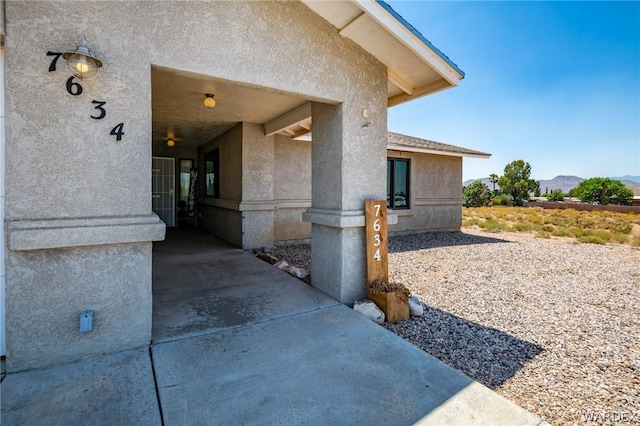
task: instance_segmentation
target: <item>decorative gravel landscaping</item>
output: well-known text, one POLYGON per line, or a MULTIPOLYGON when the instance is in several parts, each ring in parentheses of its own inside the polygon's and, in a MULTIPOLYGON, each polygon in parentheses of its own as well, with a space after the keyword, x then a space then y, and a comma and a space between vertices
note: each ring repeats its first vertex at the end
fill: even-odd
MULTIPOLYGON (((389 266, 390 280, 404 283, 426 308, 424 316, 383 326, 554 425, 593 424, 610 424, 617 421, 640 423, 640 249, 624 245, 579 244, 567 238, 540 238, 524 233, 488 233, 466 229, 464 233, 430 233, 392 238, 389 244, 389 266)), ((308 245, 275 248, 274 255, 296 266, 309 267, 310 251, 308 245)))

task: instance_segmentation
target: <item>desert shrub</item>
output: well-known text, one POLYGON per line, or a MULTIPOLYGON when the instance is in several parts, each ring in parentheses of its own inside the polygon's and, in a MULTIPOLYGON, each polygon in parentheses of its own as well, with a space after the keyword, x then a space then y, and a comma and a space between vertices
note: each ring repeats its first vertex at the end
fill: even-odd
POLYGON ((552 235, 554 236, 563 237, 570 237, 574 236, 570 228, 562 226, 558 226, 552 231, 552 235))
POLYGON ((516 232, 525 231, 530 231, 534 229, 534 227, 532 224, 525 222, 518 222, 514 224, 513 224, 511 228, 511 230, 516 232))
POLYGON ((489 219, 487 220, 479 223, 478 226, 486 231, 496 231, 500 230, 505 231, 509 229, 506 225, 499 222, 493 219, 489 219))
POLYGON ((470 218, 472 219, 467 219, 462 221, 462 227, 471 227, 475 225, 478 225, 479 221, 477 218, 470 218))
POLYGON ((577 225, 583 228, 594 228, 596 224, 596 223, 592 218, 587 215, 582 215, 576 220, 577 225))
POLYGON ((511 204, 511 198, 509 195, 505 194, 497 194, 493 199, 493 204, 497 206, 510 206, 511 204))
POLYGON ((609 242, 640 247, 640 237, 636 231, 640 222, 640 215, 612 212, 596 211, 590 212, 571 209, 544 209, 537 207, 495 206, 491 207, 463 208, 463 227, 471 227, 476 225, 487 232, 532 232, 539 238, 562 237, 571 237, 586 242, 605 243, 609 242))
POLYGON ((624 244, 628 242, 629 242, 629 237, 627 234, 621 233, 614 233, 612 236, 612 241, 619 244, 624 244))
POLYGON ((627 222, 616 222, 611 229, 612 229, 616 232, 622 234, 630 234, 633 229, 633 223, 627 222))
POLYGON ((600 238, 596 236, 589 235, 585 235, 578 238, 578 241, 581 243, 601 244, 605 244, 605 241, 604 241, 600 238))
POLYGON ((583 236, 585 237, 589 237, 591 236, 596 237, 600 239, 605 242, 607 242, 611 240, 614 234, 607 230, 601 229, 589 229, 584 231, 583 236))

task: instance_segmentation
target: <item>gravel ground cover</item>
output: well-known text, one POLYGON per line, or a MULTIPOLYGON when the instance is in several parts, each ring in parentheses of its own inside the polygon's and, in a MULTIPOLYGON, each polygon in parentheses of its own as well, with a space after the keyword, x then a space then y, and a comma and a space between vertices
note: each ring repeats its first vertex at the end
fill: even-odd
MULTIPOLYGON (((554 425, 595 424, 640 424, 640 249, 619 245, 578 244, 565 238, 539 239, 530 234, 494 233, 466 230, 462 233, 432 233, 392 238, 389 244, 389 266, 390 280, 404 283, 425 307, 425 315, 394 324, 384 324, 386 328, 554 425)), ((274 249, 275 256, 299 267, 309 267, 310 246, 289 246, 274 249)))

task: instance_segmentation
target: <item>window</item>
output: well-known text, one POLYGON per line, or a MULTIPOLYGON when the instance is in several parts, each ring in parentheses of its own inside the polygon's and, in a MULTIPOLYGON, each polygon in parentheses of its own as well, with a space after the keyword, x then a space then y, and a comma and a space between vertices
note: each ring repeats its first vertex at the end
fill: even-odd
POLYGON ((179 189, 179 200, 188 203, 191 177, 190 176, 191 170, 193 167, 193 159, 180 159, 179 164, 179 180, 180 184, 179 189))
POLYGON ((205 197, 220 198, 219 157, 219 148, 217 148, 205 154, 205 197))
POLYGON ((410 161, 407 159, 397 159, 389 158, 387 161, 387 207, 394 209, 409 209, 409 170, 410 161))

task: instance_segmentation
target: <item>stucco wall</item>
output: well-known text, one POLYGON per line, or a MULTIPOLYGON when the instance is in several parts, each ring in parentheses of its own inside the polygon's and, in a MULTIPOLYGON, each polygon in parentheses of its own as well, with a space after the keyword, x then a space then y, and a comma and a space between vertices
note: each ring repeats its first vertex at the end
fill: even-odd
MULTIPOLYGON (((389 226, 389 232, 440 231, 460 230, 462 218, 461 214, 462 158, 438 155, 393 151, 387 151, 388 158, 407 158, 411 160, 410 181, 411 192, 410 209, 406 210, 399 209, 394 211, 398 216, 398 223, 389 226)), ((309 189, 311 184, 311 143, 294 141, 289 138, 282 137, 276 139, 275 151, 276 155, 276 166, 275 170, 276 182, 274 189, 278 205, 275 222, 275 238, 277 243, 289 243, 310 238, 311 232, 300 219, 300 215, 310 201, 309 189)))
POLYGON ((251 123, 243 123, 242 144, 242 202, 240 208, 243 216, 242 239, 242 248, 270 247, 274 245, 274 210, 275 206, 274 197, 274 136, 265 136, 263 125, 251 123))
POLYGON ((388 151, 389 158, 410 158, 410 208, 405 210, 401 209, 394 210, 398 215, 398 223, 389 227, 389 233, 395 233, 414 231, 454 231, 460 229, 462 217, 461 212, 463 201, 461 197, 462 179, 462 158, 445 156, 393 151, 388 151))
MULTIPOLYGON (((299 2, 111 2, 107 1, 6 2, 6 160, 6 216, 11 252, 7 256, 7 367, 13 371, 141 344, 151 338, 150 322, 133 320, 114 306, 126 306, 132 294, 138 295, 138 317, 151 318, 150 251, 139 249, 144 242, 163 238, 164 228, 151 211, 151 65, 156 65, 198 73, 300 96, 307 100, 340 105, 340 114, 327 117, 341 127, 332 143, 320 142, 321 149, 343 154, 345 160, 323 171, 320 165, 318 178, 332 174, 344 175, 345 182, 353 181, 359 167, 378 177, 384 168, 383 138, 386 133, 386 69, 377 60, 337 33, 336 29, 299 2), (83 95, 71 96, 64 86, 69 76, 61 59, 55 72, 47 72, 53 58, 45 54, 75 49, 84 33, 93 52, 105 63, 97 78, 82 82, 83 95), (75 331, 78 312, 89 304, 100 311, 101 330, 91 336, 91 346, 75 331), (130 258, 139 259, 128 278, 127 291, 111 292, 108 276, 121 277, 113 268, 130 258), (104 101, 107 114, 103 121, 90 118, 96 111, 91 100, 104 101), (31 224, 50 223, 48 237, 38 239, 31 224), (124 138, 119 142, 108 132, 118 123, 123 123, 124 138), (361 130, 363 108, 371 109, 371 126, 361 130), (76 304, 65 303, 84 293, 86 288, 93 296, 76 304), (115 244, 119 247, 107 258, 103 244, 115 244), (59 285, 52 286, 43 278, 48 272, 59 285), (49 321, 31 321, 45 314, 49 321), (56 270, 59 263, 67 273, 56 270), (82 249, 65 248, 82 244, 82 249)), ((331 188, 332 200, 314 193, 316 208, 357 211, 365 198, 382 196, 377 180, 363 176, 361 181, 331 188)), ((359 213, 356 228, 329 227, 345 248, 363 234, 359 213)), ((362 271, 339 270, 340 277, 329 274, 326 279, 348 281, 345 286, 362 285, 362 271)), ((332 257, 328 272, 337 270, 332 264, 364 260, 364 248, 352 251, 346 259, 332 257)), ((238 187, 224 187, 236 179, 229 179, 222 187, 226 199, 241 200, 238 187)), ((327 244, 319 242, 317 253, 331 250, 327 244)), ((324 154, 314 154, 322 164, 324 154)))
POLYGON ((211 142, 200 147, 198 156, 200 183, 198 205, 199 218, 198 219, 199 227, 237 246, 242 246, 242 215, 239 210, 239 206, 242 200, 242 146, 243 128, 242 122, 211 142), (219 148, 220 172, 219 180, 220 184, 220 198, 205 197, 205 169, 204 155, 219 148))
POLYGON ((120 245, 102 245, 89 249, 82 247, 53 250, 9 251, 7 257, 7 358, 8 370, 17 371, 77 359, 80 354, 97 354, 148 345, 151 326, 151 243, 120 245), (94 310, 94 330, 87 333, 79 333, 79 313, 86 310, 94 310))
POLYGON ((302 214, 311 204, 311 142, 293 140, 288 137, 278 135, 275 139, 274 196, 277 206, 275 212, 274 237, 276 242, 289 242, 293 240, 305 240, 311 238, 311 225, 302 221, 302 214))

